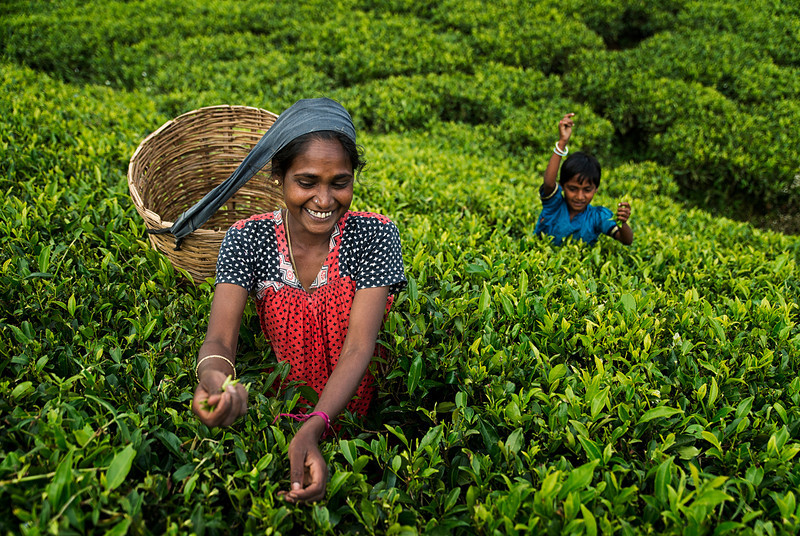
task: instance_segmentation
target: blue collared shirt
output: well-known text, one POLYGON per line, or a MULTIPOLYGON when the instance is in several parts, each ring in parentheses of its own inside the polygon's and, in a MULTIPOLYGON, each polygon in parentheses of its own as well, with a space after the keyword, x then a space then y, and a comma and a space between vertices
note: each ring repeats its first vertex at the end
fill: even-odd
POLYGON ((535 233, 553 236, 553 245, 560 245, 564 239, 571 236, 575 240, 581 240, 591 245, 595 243, 600 234, 614 235, 618 227, 611 211, 605 207, 588 205, 583 211, 570 220, 568 206, 563 196, 562 187, 558 184, 555 191, 545 199, 540 188, 540 195, 543 207, 535 229, 535 233))

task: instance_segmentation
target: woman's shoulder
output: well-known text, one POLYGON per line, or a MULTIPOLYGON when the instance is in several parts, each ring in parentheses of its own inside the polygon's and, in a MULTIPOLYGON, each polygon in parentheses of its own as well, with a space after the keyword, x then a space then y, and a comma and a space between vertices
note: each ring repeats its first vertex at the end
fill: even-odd
POLYGON ((257 214, 238 221, 231 225, 227 231, 221 247, 224 250, 240 248, 246 250, 253 251, 267 247, 274 247, 276 240, 275 226, 280 222, 280 211, 261 214, 257 214))
POLYGON ((231 225, 230 229, 241 230, 252 227, 259 227, 273 225, 276 223, 280 223, 281 217, 281 213, 279 209, 271 212, 253 215, 245 219, 240 220, 231 225))
POLYGON ((384 215, 371 212, 366 212, 348 211, 340 224, 339 228, 345 242, 349 244, 355 241, 365 245, 374 240, 380 241, 393 237, 397 237, 399 233, 397 227, 391 219, 384 215))
POLYGON ((381 214, 369 212, 348 212, 340 228, 342 249, 346 256, 354 255, 354 259, 360 258, 360 253, 376 250, 400 250, 400 237, 398 227, 386 216, 381 214))
POLYGON ((378 213, 357 211, 348 211, 346 222, 358 225, 394 224, 391 219, 384 215, 378 213))

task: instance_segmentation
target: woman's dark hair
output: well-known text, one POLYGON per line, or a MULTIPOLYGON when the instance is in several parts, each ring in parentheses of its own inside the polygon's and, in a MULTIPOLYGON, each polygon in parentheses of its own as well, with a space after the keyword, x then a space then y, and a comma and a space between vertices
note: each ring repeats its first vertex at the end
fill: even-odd
POLYGON ((296 138, 290 142, 272 157, 271 171, 273 176, 283 178, 286 172, 291 166, 295 158, 306 150, 307 145, 313 140, 336 140, 341 143, 352 165, 354 176, 362 171, 366 163, 363 156, 363 148, 355 144, 353 140, 344 134, 336 131, 325 130, 307 133, 296 138))
POLYGON ((592 182, 596 188, 599 188, 601 176, 601 169, 598 161, 594 156, 581 152, 575 152, 568 157, 561 166, 559 183, 562 185, 574 177, 578 177, 579 182, 583 182, 584 180, 588 180, 592 182))

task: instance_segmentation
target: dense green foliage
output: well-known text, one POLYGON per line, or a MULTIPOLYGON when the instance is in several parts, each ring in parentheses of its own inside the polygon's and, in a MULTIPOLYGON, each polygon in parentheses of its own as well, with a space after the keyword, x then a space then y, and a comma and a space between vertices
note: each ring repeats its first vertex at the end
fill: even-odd
POLYGON ((800 206, 800 76, 800 7, 775 0, 728 2, 709 0, 562 2, 557 11, 546 2, 365 0, 253 3, 227 1, 51 2, 11 0, 0 7, 0 373, 0 534, 137 534, 307 533, 444 534, 576 533, 792 534, 800 530, 800 326, 800 245, 796 235, 779 234, 711 214, 683 202, 681 195, 746 210, 800 206), (189 282, 148 245, 124 183, 127 163, 139 141, 169 118, 199 106, 230 102, 280 111, 299 98, 321 95, 337 98, 354 114, 370 164, 357 191, 355 208, 385 212, 400 227, 409 286, 397 299, 382 340, 394 356, 390 373, 380 379, 380 394, 366 422, 346 418, 339 436, 322 444, 332 472, 326 502, 306 507, 285 506, 275 493, 288 485, 287 443, 293 425, 272 418, 293 408, 300 391, 288 384, 274 397, 264 390, 287 370, 261 371, 271 355, 250 309, 241 331, 240 371, 252 384, 249 414, 227 430, 208 430, 189 411, 195 355, 202 341, 212 290, 210 281, 189 282), (540 206, 536 189, 556 134, 555 123, 566 110, 579 113, 574 145, 597 152, 605 166, 597 203, 631 202, 636 239, 629 249, 607 239, 593 247, 571 244, 556 249, 531 232, 540 206))

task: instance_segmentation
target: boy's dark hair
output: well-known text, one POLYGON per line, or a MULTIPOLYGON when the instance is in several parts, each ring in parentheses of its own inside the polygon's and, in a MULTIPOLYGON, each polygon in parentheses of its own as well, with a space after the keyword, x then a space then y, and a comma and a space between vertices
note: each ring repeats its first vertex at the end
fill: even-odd
POLYGON ((592 182, 596 188, 599 188, 601 177, 601 169, 598 160, 593 156, 579 151, 571 154, 564 162, 561 167, 559 184, 563 184, 574 177, 579 177, 579 182, 583 182, 584 180, 588 180, 592 182))
POLYGON ((295 158, 305 151, 307 145, 313 140, 335 140, 341 143, 352 165, 354 174, 359 173, 364 167, 366 163, 363 156, 363 151, 361 147, 357 145, 348 137, 342 133, 334 131, 315 131, 300 136, 290 142, 272 157, 271 170, 272 175, 283 178, 286 172, 291 166, 295 158))

